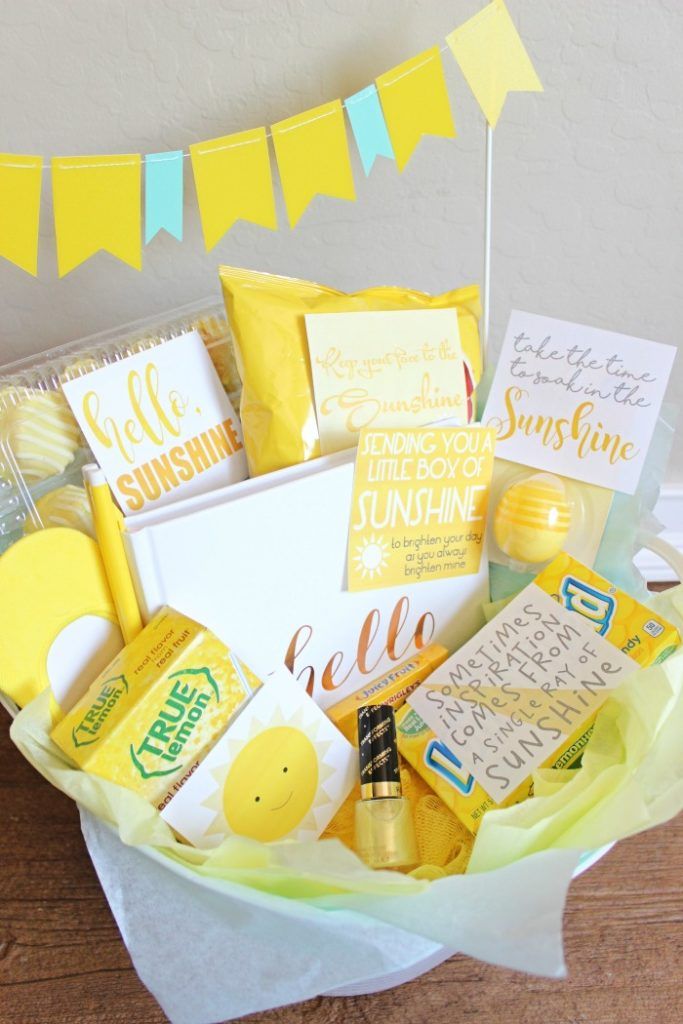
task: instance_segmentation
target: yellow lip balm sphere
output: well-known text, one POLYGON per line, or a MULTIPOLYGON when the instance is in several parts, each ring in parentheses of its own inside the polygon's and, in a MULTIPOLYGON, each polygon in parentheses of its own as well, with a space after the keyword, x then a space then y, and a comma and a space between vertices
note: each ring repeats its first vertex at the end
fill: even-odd
POLYGON ((511 485, 504 493, 494 514, 493 529, 495 541, 502 552, 515 562, 536 565, 550 560, 562 550, 571 526, 572 512, 563 481, 552 474, 541 473, 529 477, 511 485))

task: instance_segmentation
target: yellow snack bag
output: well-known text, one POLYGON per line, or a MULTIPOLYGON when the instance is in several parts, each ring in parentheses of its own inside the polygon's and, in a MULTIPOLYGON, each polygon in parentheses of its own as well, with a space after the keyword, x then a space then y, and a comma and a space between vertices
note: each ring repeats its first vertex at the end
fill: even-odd
POLYGON ((435 295, 397 287, 376 287, 353 293, 346 293, 312 282, 224 266, 219 269, 228 319, 233 333, 237 363, 243 386, 240 409, 245 448, 252 477, 317 457, 320 451, 304 315, 310 313, 451 308, 457 309, 459 330, 470 394, 477 385, 482 371, 478 321, 481 312, 478 286, 470 286, 435 295))

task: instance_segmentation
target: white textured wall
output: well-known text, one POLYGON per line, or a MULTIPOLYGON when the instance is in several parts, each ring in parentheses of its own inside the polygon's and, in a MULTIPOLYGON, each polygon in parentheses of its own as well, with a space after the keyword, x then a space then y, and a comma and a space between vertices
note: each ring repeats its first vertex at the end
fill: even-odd
MULTIPOLYGON (((683 1, 674 0, 508 0, 545 86, 545 94, 513 95, 496 132, 493 339, 498 342, 511 305, 678 344, 683 306, 683 123, 683 1)), ((378 73, 433 44, 483 5, 471 0, 0 0, 0 150, 56 155, 160 150, 274 121, 364 86, 378 73)), ((0 261, 0 357, 3 361, 205 295, 218 295, 215 267, 221 261, 318 279, 345 288, 396 282, 435 291, 480 278, 482 252, 483 125, 451 54, 443 55, 459 133, 457 141, 425 140, 402 176, 384 161, 366 182, 356 161, 357 203, 317 199, 294 232, 284 225, 277 234, 241 223, 209 254, 204 253, 190 174, 186 179, 186 238, 182 244, 163 236, 146 249, 142 274, 101 254, 59 282, 56 276, 49 190, 44 195, 39 281, 0 261)), ((683 398, 683 357, 676 368, 671 397, 683 398)), ((683 480, 683 444, 669 472, 672 480, 683 480)))

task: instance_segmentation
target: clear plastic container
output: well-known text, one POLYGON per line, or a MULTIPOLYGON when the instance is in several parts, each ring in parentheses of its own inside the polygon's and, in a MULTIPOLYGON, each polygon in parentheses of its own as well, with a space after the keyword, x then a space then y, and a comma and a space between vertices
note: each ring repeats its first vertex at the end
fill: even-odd
POLYGON ((77 526, 83 510, 87 513, 84 493, 81 511, 77 488, 82 489, 81 467, 94 459, 61 392, 61 383, 160 344, 196 328, 201 334, 223 385, 235 409, 239 406, 240 382, 235 363, 231 335, 222 305, 206 300, 83 338, 0 367, 0 554, 27 532, 50 525, 64 525, 62 518, 77 526))

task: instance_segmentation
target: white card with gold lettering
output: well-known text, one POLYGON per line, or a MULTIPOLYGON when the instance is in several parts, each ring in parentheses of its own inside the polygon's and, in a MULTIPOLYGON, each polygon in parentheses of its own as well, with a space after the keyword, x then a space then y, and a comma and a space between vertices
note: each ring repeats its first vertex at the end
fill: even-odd
POLYGON ((595 631, 594 623, 562 606, 533 582, 425 681, 406 700, 497 803, 505 799, 585 721, 598 710, 611 691, 638 667, 636 662, 595 631))
POLYGON ((312 314, 305 316, 322 453, 327 454, 356 446, 360 429, 368 427, 419 427, 448 418, 461 425, 468 422, 467 388, 456 309, 430 309, 312 314))
POLYGON ((247 467, 240 424, 198 332, 193 331, 64 383, 64 394, 125 515, 146 511, 198 493, 203 493, 247 477, 247 467))
POLYGON ((512 311, 482 422, 498 431, 496 454, 501 458, 552 471, 611 489, 632 494, 636 490, 671 372, 676 351, 675 347, 526 312, 512 311))

